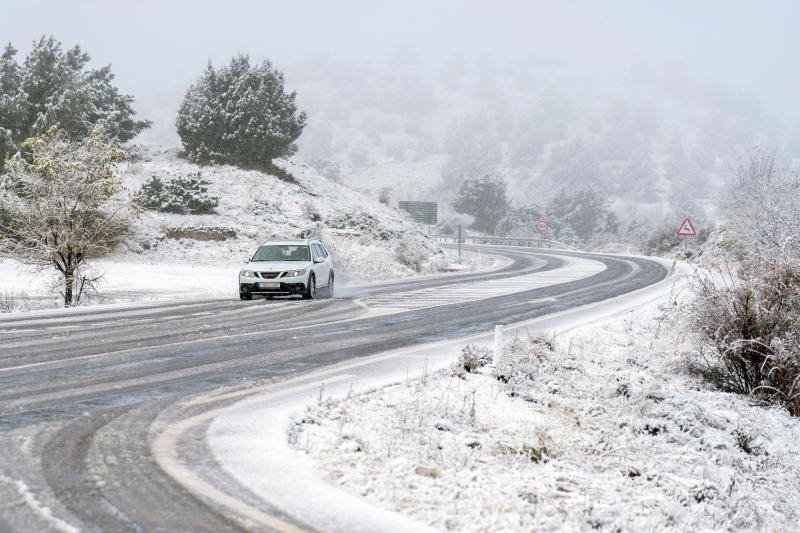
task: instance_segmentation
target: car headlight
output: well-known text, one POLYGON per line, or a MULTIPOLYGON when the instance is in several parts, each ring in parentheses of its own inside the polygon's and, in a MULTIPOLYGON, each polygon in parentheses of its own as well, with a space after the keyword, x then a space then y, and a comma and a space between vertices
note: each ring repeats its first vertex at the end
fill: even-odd
POLYGON ((297 277, 302 276, 306 273, 306 269, 303 269, 299 270, 288 271, 285 277, 297 277))
POLYGON ((240 276, 243 277, 255 277, 253 271, 246 270, 242 270, 241 272, 240 270, 240 276))

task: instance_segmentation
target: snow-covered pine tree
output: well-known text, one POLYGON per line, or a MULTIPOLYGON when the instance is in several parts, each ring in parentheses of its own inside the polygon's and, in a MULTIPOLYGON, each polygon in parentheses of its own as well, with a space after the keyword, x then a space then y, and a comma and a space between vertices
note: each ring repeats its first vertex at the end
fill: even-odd
POLYGON ((0 56, 0 170, 2 170, 5 159, 15 151, 15 140, 20 137, 25 114, 25 107, 19 91, 21 80, 20 68, 15 59, 17 50, 9 43, 0 56))
POLYGON ((238 55, 227 65, 216 70, 210 62, 199 80, 189 88, 179 109, 176 125, 188 158, 201 164, 230 164, 244 167, 269 168, 273 159, 290 155, 296 151, 295 142, 302 132, 306 121, 306 114, 298 109, 295 101, 296 93, 286 91, 284 75, 268 61, 252 66, 247 55, 238 55))
POLYGON ((535 229, 535 224, 539 219, 543 218, 543 211, 538 205, 531 205, 510 210, 499 222, 495 230, 495 234, 501 236, 524 238, 531 238, 541 236, 535 229))
POLYGON ((599 189, 591 185, 583 185, 573 190, 565 188, 560 189, 552 199, 546 209, 546 216, 550 222, 557 239, 574 244, 579 240, 584 242, 591 238, 595 233, 604 229, 604 223, 608 214, 608 197, 599 189))
POLYGON ((9 43, 0 56, 0 168, 7 158, 16 153, 25 139, 45 133, 52 127, 60 128, 75 141, 88 137, 92 131, 99 129, 116 141, 123 142, 131 139, 141 131, 150 126, 150 121, 136 121, 132 97, 121 93, 113 84, 114 75, 108 65, 94 70, 87 67, 92 57, 78 46, 66 51, 54 37, 50 36, 37 40, 21 66, 15 60, 17 50, 9 43))
POLYGON ((489 234, 493 233, 499 221, 508 213, 509 203, 506 192, 507 184, 505 180, 494 174, 488 174, 480 178, 464 180, 460 186, 452 206, 456 212, 470 215, 474 217, 474 221, 470 227, 476 230, 489 234))

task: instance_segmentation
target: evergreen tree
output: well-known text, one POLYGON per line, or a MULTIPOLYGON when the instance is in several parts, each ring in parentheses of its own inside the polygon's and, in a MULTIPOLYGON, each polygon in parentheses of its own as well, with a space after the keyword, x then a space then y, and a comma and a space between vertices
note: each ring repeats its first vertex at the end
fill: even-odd
POLYGON ((39 38, 21 66, 15 60, 17 51, 11 44, 7 45, 0 56, 0 168, 6 159, 16 153, 25 139, 46 133, 52 126, 62 130, 73 140, 78 141, 89 136, 92 131, 98 130, 118 142, 128 141, 151 124, 147 121, 137 121, 132 106, 134 98, 120 93, 113 83, 114 76, 108 65, 94 70, 87 67, 92 57, 78 46, 64 52, 60 43, 51 36, 39 38))
POLYGON ((480 178, 463 180, 452 206, 457 212, 474 216, 474 221, 470 228, 489 234, 493 233, 498 223, 508 213, 509 205, 506 193, 507 185, 503 179, 493 174, 488 174, 480 178))
POLYGON ((535 205, 528 206, 510 210, 499 222, 495 230, 495 234, 500 236, 530 238, 541 236, 535 229, 535 223, 543 217, 543 213, 540 207, 535 205))
POLYGON ((614 222, 608 220, 608 198, 598 189, 590 185, 583 185, 572 191, 565 189, 559 190, 548 205, 546 210, 547 216, 558 238, 565 240, 571 240, 575 238, 585 241, 592 237, 594 233, 606 229, 609 225, 613 226, 614 222), (571 239, 565 239, 567 235, 571 239))
POLYGON ((302 132, 306 121, 306 114, 298 110, 295 100, 296 92, 286 93, 284 75, 268 61, 252 66, 247 55, 238 55, 226 66, 216 69, 209 63, 203 76, 188 89, 179 110, 176 125, 188 158, 201 164, 227 164, 259 168, 270 167, 273 159, 292 155, 296 150, 295 142, 302 132))

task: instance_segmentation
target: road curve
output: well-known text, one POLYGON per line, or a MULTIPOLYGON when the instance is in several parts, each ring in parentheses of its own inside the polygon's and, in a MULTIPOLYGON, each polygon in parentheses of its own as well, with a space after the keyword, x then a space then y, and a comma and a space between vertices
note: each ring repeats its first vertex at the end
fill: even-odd
MULTIPOLYGON (((354 297, 305 302, 212 300, 168 303, 127 309, 118 308, 42 317, 36 314, 0 318, 0 531, 84 530, 89 531, 230 531, 271 529, 246 512, 233 512, 184 489, 160 468, 149 452, 153 440, 166 425, 221 406, 191 403, 191 397, 223 387, 238 391, 229 400, 246 393, 248 385, 291 377, 346 360, 422 343, 454 338, 490 329, 494 324, 517 322, 620 295, 662 280, 668 273, 662 265, 645 259, 592 254, 588 256, 605 267, 589 277, 488 298, 389 313, 376 313, 354 297)), ((490 252, 508 258, 508 264, 496 271, 378 284, 353 295, 361 297, 472 283, 479 279, 512 280, 532 273, 558 269, 582 254, 490 247, 490 252)), ((256 506, 259 500, 211 465, 202 465, 209 484, 256 506)), ((304 526, 296 517, 283 517, 287 523, 304 526)), ((267 509, 271 516, 280 516, 280 511, 267 509)))

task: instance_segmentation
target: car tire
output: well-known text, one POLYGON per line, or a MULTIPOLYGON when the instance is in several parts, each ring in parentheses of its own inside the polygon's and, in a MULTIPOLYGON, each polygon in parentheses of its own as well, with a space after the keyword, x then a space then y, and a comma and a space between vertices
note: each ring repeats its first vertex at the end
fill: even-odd
POLYGON ((313 274, 309 276, 308 284, 305 292, 303 295, 303 299, 314 299, 316 295, 316 291, 315 278, 313 274))
POLYGON ((242 292, 240 292, 240 300, 244 301, 248 301, 252 300, 253 296, 252 293, 242 292))
POLYGON ((328 284, 327 289, 328 287, 328 294, 330 298, 334 298, 334 287, 335 279, 334 274, 332 271, 329 276, 328 284))

